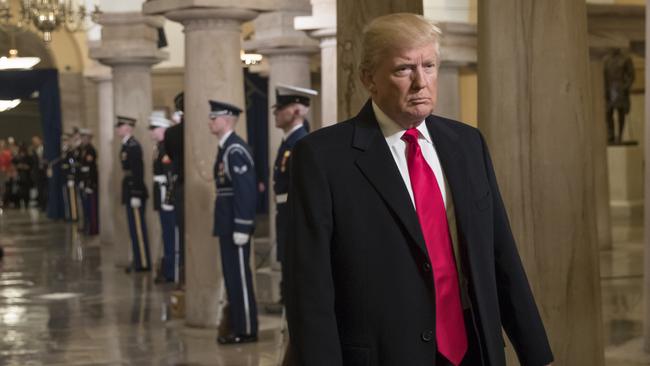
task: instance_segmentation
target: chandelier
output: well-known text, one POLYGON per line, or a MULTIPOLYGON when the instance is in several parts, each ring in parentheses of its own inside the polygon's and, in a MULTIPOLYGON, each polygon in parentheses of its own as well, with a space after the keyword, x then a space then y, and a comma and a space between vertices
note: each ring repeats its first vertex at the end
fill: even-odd
MULTIPOLYGON (((70 32, 74 32, 86 30, 87 19, 95 22, 101 13, 99 7, 95 5, 93 11, 89 12, 84 4, 76 5, 76 0, 20 0, 20 16, 12 23, 19 28, 33 26, 43 34, 43 39, 46 44, 52 41, 52 32, 60 28, 65 29, 70 32)), ((0 24, 5 25, 9 25, 12 21, 13 16, 11 13, 10 0, 0 0, 0 24)))

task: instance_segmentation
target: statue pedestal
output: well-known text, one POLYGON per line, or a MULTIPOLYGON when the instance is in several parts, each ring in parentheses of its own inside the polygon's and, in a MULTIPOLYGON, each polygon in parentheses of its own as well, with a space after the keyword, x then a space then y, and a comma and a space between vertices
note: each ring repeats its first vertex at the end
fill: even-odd
POLYGON ((610 145, 607 150, 609 171, 610 191, 610 204, 613 218, 629 218, 640 217, 643 213, 643 184, 644 180, 643 175, 643 151, 641 147, 637 145, 610 145))

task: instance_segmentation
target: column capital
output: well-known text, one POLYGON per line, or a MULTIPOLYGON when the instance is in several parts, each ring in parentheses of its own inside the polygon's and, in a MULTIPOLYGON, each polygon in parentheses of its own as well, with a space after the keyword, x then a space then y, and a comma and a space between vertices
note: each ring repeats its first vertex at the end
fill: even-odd
POLYGON ((305 32, 294 29, 294 19, 306 13, 301 10, 282 10, 273 12, 261 14, 254 22, 256 32, 254 39, 244 42, 243 46, 246 51, 254 51, 265 55, 278 54, 311 54, 319 52, 319 42, 311 38, 305 32))
POLYGON ((477 64, 477 29, 475 24, 459 22, 442 22, 438 24, 443 34, 440 46, 441 50, 441 65, 458 67, 463 66, 472 66, 477 64))
POLYGON ((250 9, 232 8, 187 8, 183 9, 178 9, 169 11, 164 14, 167 19, 184 24, 186 31, 205 29, 209 29, 214 27, 218 27, 224 29, 232 28, 234 30, 240 31, 239 26, 244 22, 249 21, 257 17, 258 12, 250 9))
POLYGON ((159 16, 149 16, 134 12, 126 13, 103 13, 97 21, 102 25, 102 41, 90 46, 89 57, 109 66, 124 65, 136 65, 151 66, 164 60, 169 57, 167 52, 159 50, 157 46, 158 38, 158 29, 164 25, 164 18, 159 16))

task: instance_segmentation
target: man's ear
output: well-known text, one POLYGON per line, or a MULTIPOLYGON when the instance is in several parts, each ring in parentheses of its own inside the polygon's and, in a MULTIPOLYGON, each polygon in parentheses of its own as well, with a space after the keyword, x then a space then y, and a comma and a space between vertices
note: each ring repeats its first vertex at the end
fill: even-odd
POLYGON ((370 94, 374 94, 376 91, 376 86, 371 73, 367 70, 360 70, 360 77, 361 81, 365 87, 370 93, 370 94))

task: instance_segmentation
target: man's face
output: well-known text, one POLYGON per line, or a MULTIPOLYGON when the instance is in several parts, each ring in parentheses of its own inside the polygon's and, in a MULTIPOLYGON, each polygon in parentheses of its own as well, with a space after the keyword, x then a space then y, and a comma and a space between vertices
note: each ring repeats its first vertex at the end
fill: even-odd
POLYGON ((295 110, 296 112, 295 104, 292 104, 284 106, 275 109, 273 112, 275 119, 275 125, 277 128, 284 129, 289 127, 293 121, 295 116, 295 110))
POLYGON ((158 142, 162 142, 164 139, 165 128, 161 127, 157 127, 155 128, 150 130, 150 134, 153 141, 158 142))
POLYGON ((226 116, 220 115, 222 116, 210 116, 209 119, 208 126, 212 134, 217 135, 221 135, 226 132, 227 127, 228 123, 228 120, 226 116))
POLYGON ((380 61, 373 72, 364 74, 361 79, 377 105, 393 120, 405 128, 414 127, 432 113, 435 107, 437 99, 437 90, 438 62, 435 44, 408 49, 399 49, 391 50, 385 58, 380 61))
POLYGON ((117 133, 119 137, 123 138, 131 134, 132 128, 132 127, 126 124, 120 124, 116 129, 117 133))

